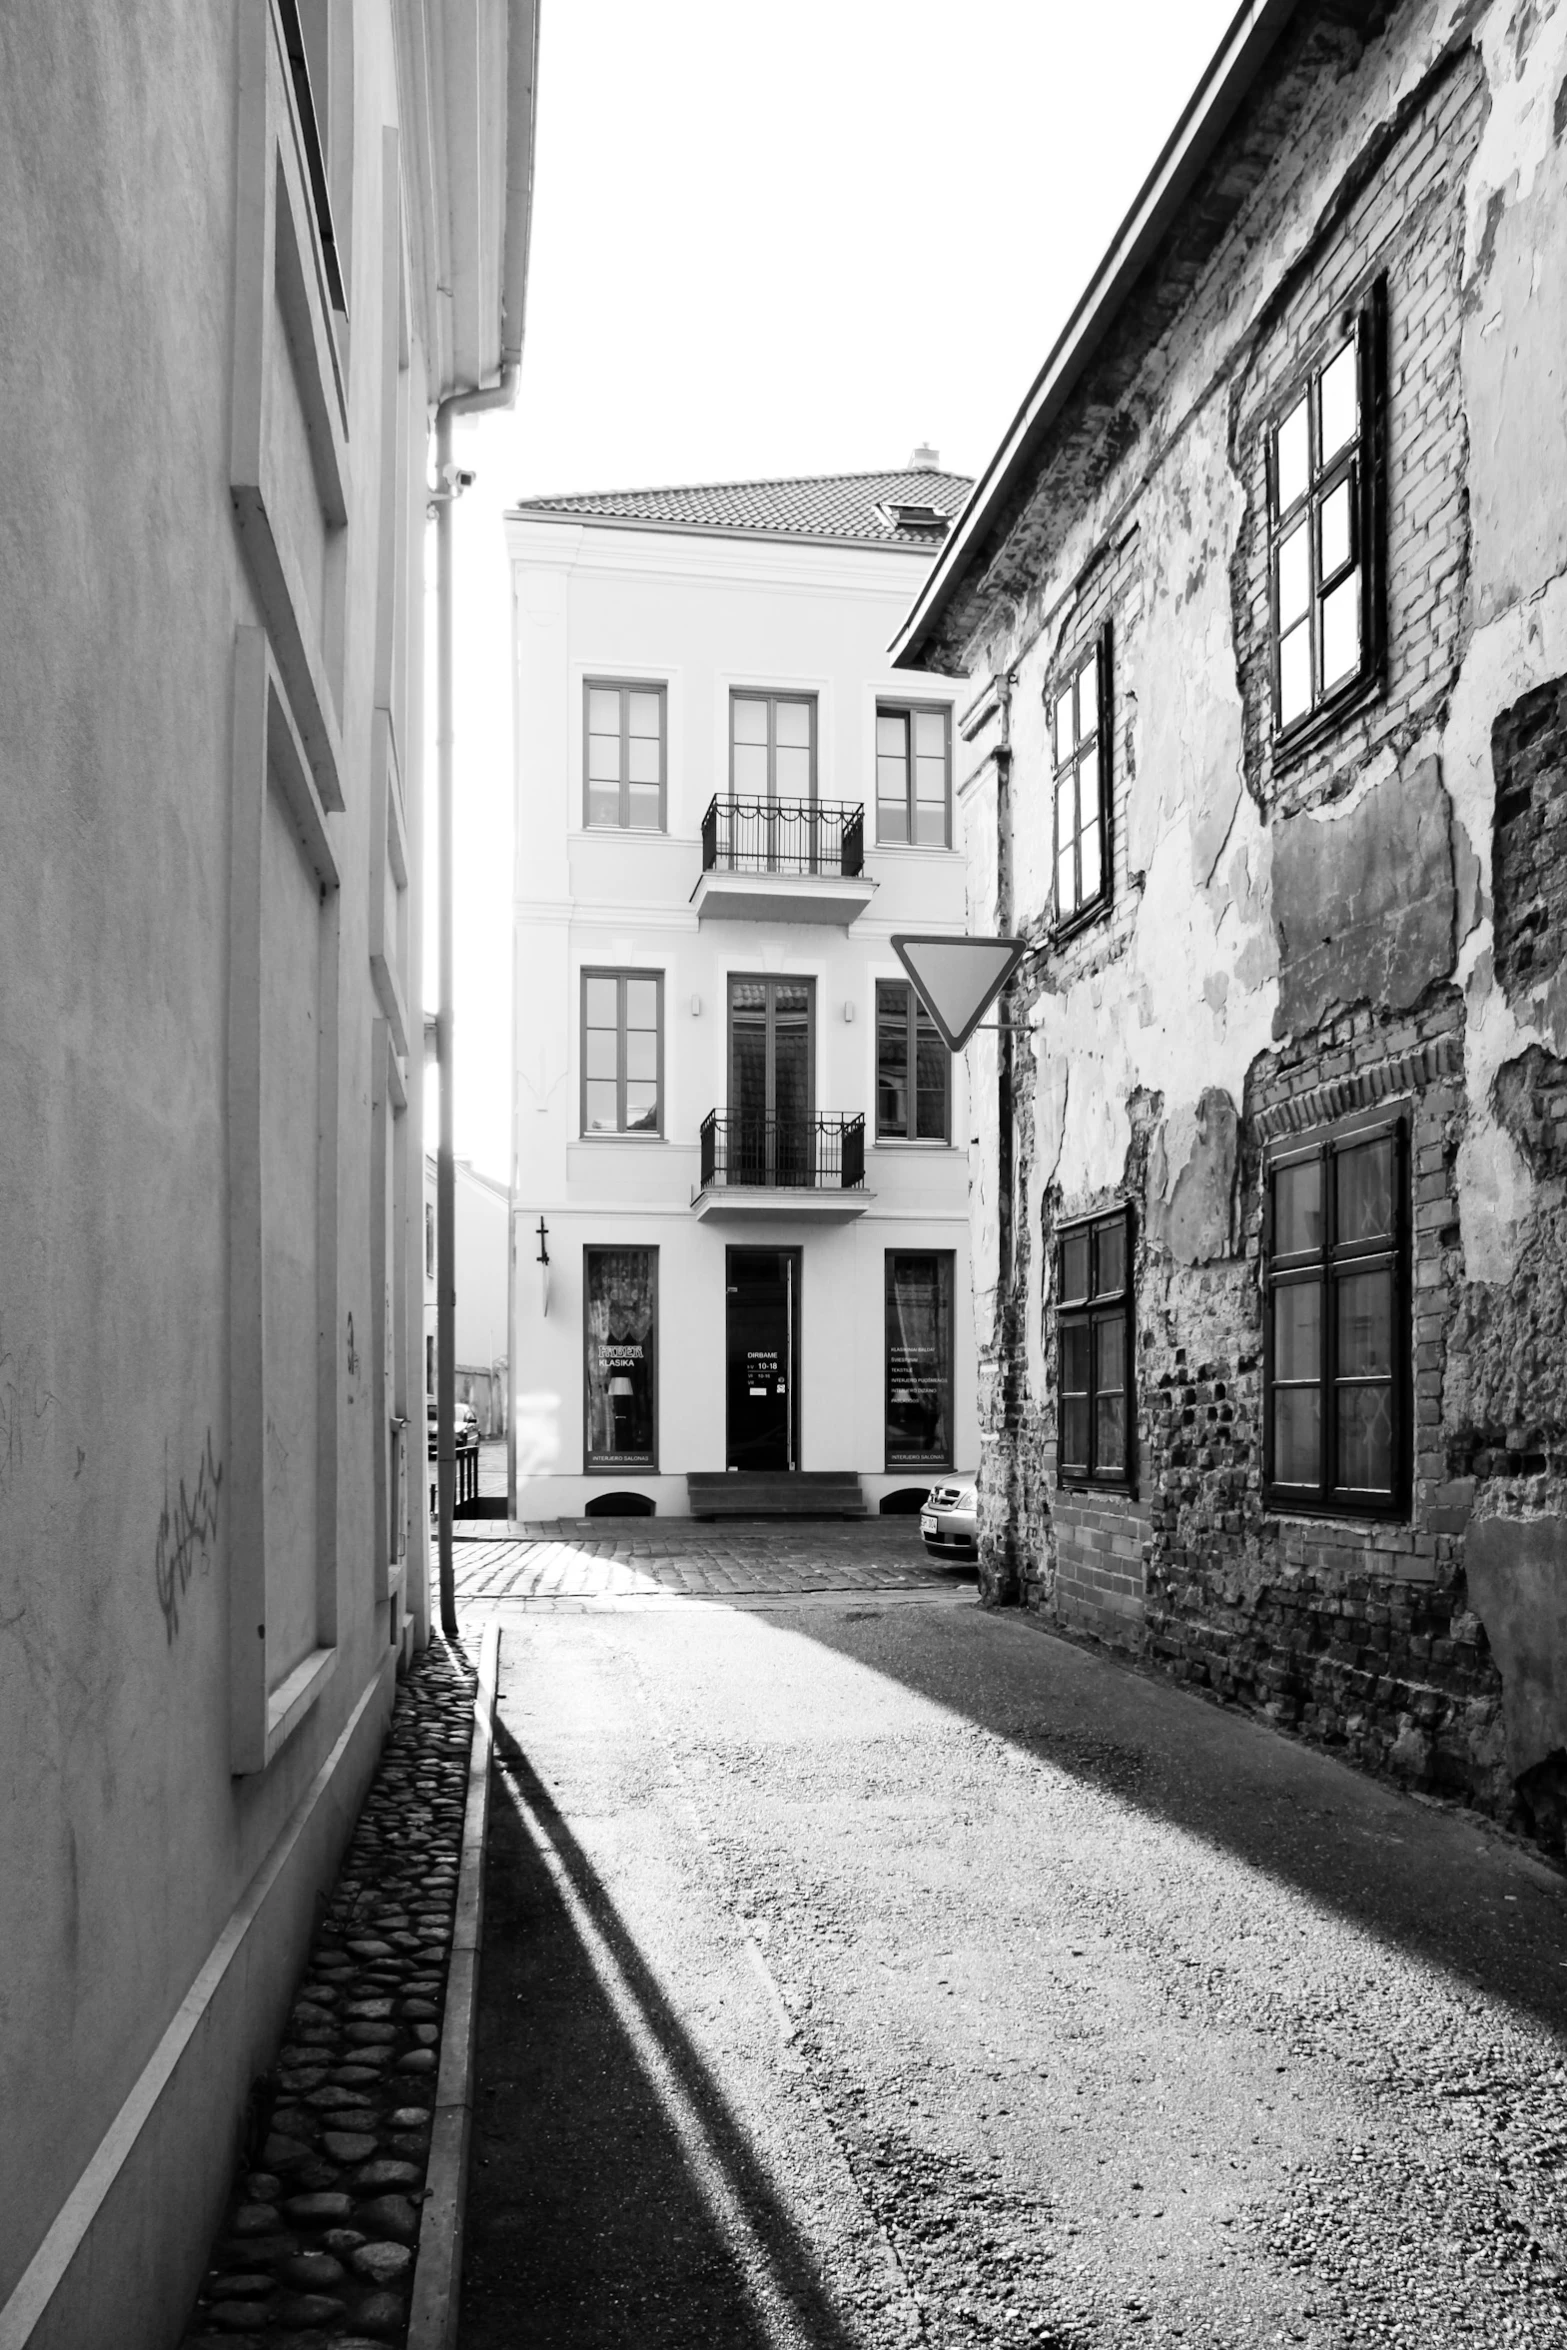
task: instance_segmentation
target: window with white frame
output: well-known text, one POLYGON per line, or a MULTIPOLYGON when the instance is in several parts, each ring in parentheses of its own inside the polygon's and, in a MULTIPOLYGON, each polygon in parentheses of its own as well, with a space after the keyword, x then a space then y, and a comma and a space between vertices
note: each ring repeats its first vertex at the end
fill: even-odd
POLYGON ((582 978, 582 1131, 584 1135, 660 1134, 662 1130, 662 974, 630 971, 587 970, 582 978))
POLYGON ((945 705, 906 705, 878 703, 876 718, 877 841, 881 845, 950 846, 950 712, 945 705))
POLYGON ((589 827, 658 830, 665 829, 667 706, 664 686, 590 680, 585 685, 585 822, 589 827))

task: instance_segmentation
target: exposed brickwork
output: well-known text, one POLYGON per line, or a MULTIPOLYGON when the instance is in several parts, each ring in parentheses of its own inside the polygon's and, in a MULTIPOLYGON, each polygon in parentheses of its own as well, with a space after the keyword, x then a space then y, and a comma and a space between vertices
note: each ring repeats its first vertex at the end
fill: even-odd
POLYGON ((1510 998, 1517 1001, 1551 978, 1560 967, 1567 921, 1567 679, 1557 678, 1524 696, 1496 718, 1491 735, 1496 794, 1493 846, 1496 973, 1510 998))
POLYGON ((1144 1622, 1144 1573, 1150 1545, 1151 1513, 1148 1504, 1123 1495, 1057 1490, 1050 1498, 1055 1541, 1055 1609, 1064 1625, 1079 1627, 1115 1645, 1140 1646, 1144 1622))
POLYGON ((1391 132, 1374 135, 1359 169, 1370 173, 1351 200, 1325 206, 1328 224, 1280 290, 1252 357, 1232 379, 1232 457, 1248 492, 1248 518, 1232 573, 1237 648, 1245 708, 1247 784, 1263 803, 1286 814, 1344 790, 1377 747, 1412 743, 1449 694, 1463 642, 1469 533, 1460 355, 1464 221, 1462 186, 1487 110, 1478 52, 1462 48, 1441 61, 1391 132), (1386 687, 1312 748, 1280 758, 1274 748, 1265 457, 1267 431, 1305 369, 1334 347, 1345 312, 1364 299, 1378 276, 1387 284, 1385 569, 1386 577, 1386 687))

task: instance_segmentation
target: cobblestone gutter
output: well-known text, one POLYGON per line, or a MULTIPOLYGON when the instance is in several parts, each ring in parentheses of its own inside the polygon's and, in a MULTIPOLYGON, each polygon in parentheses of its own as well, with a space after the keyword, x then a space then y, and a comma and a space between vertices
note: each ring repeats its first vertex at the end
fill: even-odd
POLYGON ((437 2073, 462 1850, 477 1676, 460 1653, 436 1641, 401 1685, 386 1746, 302 1979, 274 2067, 258 2086, 247 2151, 181 2350, 353 2350, 405 2344, 437 2094, 437 2073))

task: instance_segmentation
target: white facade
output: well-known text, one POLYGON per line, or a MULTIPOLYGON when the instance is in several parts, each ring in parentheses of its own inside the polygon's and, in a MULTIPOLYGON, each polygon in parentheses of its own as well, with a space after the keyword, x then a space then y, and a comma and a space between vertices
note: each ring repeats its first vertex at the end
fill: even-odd
MULTIPOLYGON (((645 1495, 663 1515, 688 1510, 686 1475, 735 1466, 728 1319, 733 1248, 783 1252, 797 1315, 772 1369, 791 1397, 782 1458, 750 1450, 749 1466, 858 1473, 867 1501, 974 1466, 978 1449, 968 1236, 968 1111, 962 1062, 951 1063, 941 1139, 877 1137, 877 981, 904 985, 891 934, 964 931, 965 885, 951 772, 943 845, 890 845, 877 841, 877 710, 930 704, 955 746, 954 684, 893 673, 885 649, 930 565, 934 546, 728 527, 687 528, 543 511, 538 504, 507 519, 515 589, 517 714, 514 1461, 514 1516, 574 1516, 613 1489, 645 1495), (728 1107, 733 1083, 730 993, 736 980, 791 982, 790 1003, 810 1001, 809 1110, 829 1126, 813 1147, 824 1170, 854 1146, 836 1122, 864 1117, 864 1186, 830 1177, 780 1186, 776 1166, 754 1166, 761 1183, 703 1183, 702 1122, 728 1107), (735 697, 814 705, 815 796, 829 832, 833 805, 864 806, 863 877, 703 870, 703 813, 730 798, 735 697), (587 1408, 585 1251, 657 1250, 652 1442, 629 1447, 654 1458, 591 1459, 587 1408), (656 976, 662 999, 658 1132, 593 1133, 585 1083, 586 973, 656 976), (947 1260, 951 1335, 933 1455, 910 1462, 904 1427, 889 1453, 888 1254, 947 1260), (663 694, 664 827, 587 825, 588 694, 594 682, 663 694), (543 1216, 549 1265, 538 1263, 543 1216)), ((949 512, 967 486, 945 476, 949 512)))

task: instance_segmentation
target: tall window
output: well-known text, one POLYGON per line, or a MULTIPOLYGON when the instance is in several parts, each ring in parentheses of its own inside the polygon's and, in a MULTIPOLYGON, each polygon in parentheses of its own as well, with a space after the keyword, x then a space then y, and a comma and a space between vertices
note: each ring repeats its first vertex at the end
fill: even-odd
POLYGON ((434 1206, 426 1200, 424 1207, 425 1267, 426 1277, 433 1280, 436 1275, 436 1212, 434 1206))
POLYGON ((1275 724, 1281 735, 1303 726, 1319 711, 1354 692, 1371 676, 1377 630, 1371 435, 1377 393, 1380 299, 1375 296, 1348 333, 1296 388, 1268 437, 1268 490, 1275 724))
POLYGON ((582 983, 582 1133, 587 1134, 659 1134, 662 1130, 662 975, 630 972, 584 971, 582 983))
POLYGON ((587 1248, 584 1252, 585 1463, 587 1471, 631 1465, 656 1468, 656 1368, 658 1251, 652 1248, 587 1248))
POLYGON ((953 1255, 948 1252, 915 1253, 887 1252, 885 1260, 886 1337, 886 1469, 905 1467, 943 1468, 952 1466, 952 1363, 953 1255))
POLYGON ((879 1139, 948 1140, 949 1129, 949 1081, 950 1057, 929 1015, 907 981, 879 980, 876 984, 876 1132, 879 1139))
POLYGON ((1055 918, 1058 925, 1067 925, 1109 899, 1110 869, 1107 851, 1108 762, 1107 757, 1108 643, 1103 633, 1085 658, 1074 667, 1056 689, 1052 722, 1055 879, 1055 918))
POLYGON ((738 800, 813 801, 816 796, 816 701, 814 695, 773 695, 732 693, 731 699, 731 795, 738 800))
POLYGON ((877 838, 880 844, 950 845, 950 713, 946 706, 901 706, 879 703, 876 716, 877 838))
POLYGON ((1409 1230, 1405 1136, 1401 1120, 1324 1130, 1273 1152, 1266 1168, 1265 1263, 1265 1497, 1274 1507, 1346 1515, 1399 1515, 1408 1505, 1409 1230))
POLYGON ((1125 1208, 1063 1228, 1057 1238, 1058 1483, 1130 1489, 1132 1479, 1132 1313, 1130 1209, 1125 1208))
POLYGON ((666 749, 666 696, 664 687, 589 681, 586 686, 585 761, 585 820, 588 826, 659 830, 665 825, 666 749))

